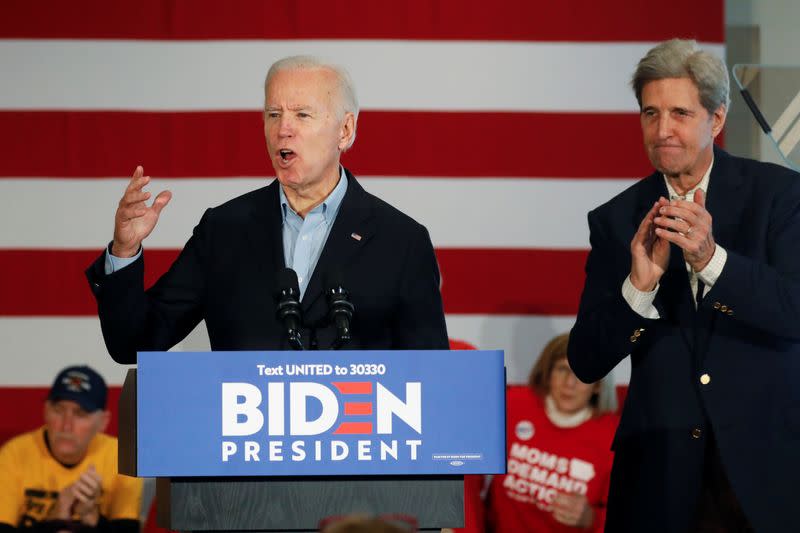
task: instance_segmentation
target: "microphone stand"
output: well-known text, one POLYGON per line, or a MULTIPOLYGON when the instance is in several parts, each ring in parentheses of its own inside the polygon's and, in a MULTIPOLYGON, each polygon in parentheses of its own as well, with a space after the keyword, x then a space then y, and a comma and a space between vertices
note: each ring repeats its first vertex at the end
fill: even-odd
POLYGON ((354 310, 354 305, 350 302, 348 292, 341 285, 337 285, 327 291, 327 297, 330 309, 329 314, 329 318, 336 328, 336 337, 329 349, 335 350, 339 350, 343 345, 351 340, 351 335, 350 324, 354 310))

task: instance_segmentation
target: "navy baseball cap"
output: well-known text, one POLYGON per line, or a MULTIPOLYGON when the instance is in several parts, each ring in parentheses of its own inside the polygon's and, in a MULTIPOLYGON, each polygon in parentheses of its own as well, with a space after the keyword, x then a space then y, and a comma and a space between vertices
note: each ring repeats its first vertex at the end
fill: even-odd
POLYGON ((107 387, 103 378, 94 370, 87 366, 72 366, 64 369, 57 375, 48 396, 48 401, 70 400, 76 402, 87 412, 92 412, 105 409, 107 396, 107 387))

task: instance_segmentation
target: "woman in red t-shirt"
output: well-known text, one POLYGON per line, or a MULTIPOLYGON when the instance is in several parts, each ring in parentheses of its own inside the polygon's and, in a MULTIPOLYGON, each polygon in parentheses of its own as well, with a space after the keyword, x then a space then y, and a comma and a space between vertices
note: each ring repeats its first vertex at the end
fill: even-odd
MULTIPOLYGON (((494 476, 490 483, 486 503, 487 530, 497 532, 573 532, 581 529, 602 532, 604 525, 606 500, 612 461, 611 443, 617 424, 615 387, 610 375, 600 382, 589 385, 580 382, 569 367, 566 356, 568 334, 553 338, 545 347, 530 374, 528 386, 510 386, 507 391, 507 474, 494 476)), ((465 499, 474 500, 481 483, 468 483, 465 499)), ((482 532, 481 524, 467 524, 467 528, 456 531, 482 532)))

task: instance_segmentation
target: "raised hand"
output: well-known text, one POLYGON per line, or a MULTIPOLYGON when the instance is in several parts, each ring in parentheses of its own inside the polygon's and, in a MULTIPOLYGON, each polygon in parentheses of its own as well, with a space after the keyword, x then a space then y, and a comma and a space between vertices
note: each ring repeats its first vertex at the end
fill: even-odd
POLYGON ((137 254, 142 242, 153 230, 163 209, 171 199, 171 191, 161 191, 149 207, 145 202, 151 198, 151 193, 142 189, 150 183, 150 176, 143 176, 143 166, 137 166, 133 175, 118 206, 115 216, 114 236, 111 253, 118 257, 131 257, 137 254))
POLYGON ((641 291, 650 291, 654 289, 666 270, 669 262, 670 248, 670 242, 657 232, 656 220, 660 210, 670 204, 666 198, 661 197, 646 214, 632 240, 630 245, 632 261, 630 279, 634 287, 641 291))
POLYGON ((679 200, 674 200, 659 209, 659 215, 655 219, 657 236, 680 247, 686 260, 695 272, 701 271, 713 257, 716 247, 712 232, 712 218, 705 205, 706 199, 705 194, 701 189, 697 189, 694 194, 694 202, 679 200))

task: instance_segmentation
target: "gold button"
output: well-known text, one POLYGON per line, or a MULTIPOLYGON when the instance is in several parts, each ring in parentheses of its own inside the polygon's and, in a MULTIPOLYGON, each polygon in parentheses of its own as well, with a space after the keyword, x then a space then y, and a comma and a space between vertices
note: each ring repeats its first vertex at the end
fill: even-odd
POLYGON ((721 305, 719 302, 715 302, 713 305, 713 308, 716 309, 720 309, 721 305))
POLYGON ((633 336, 631 336, 630 339, 631 342, 634 343, 637 341, 637 337, 633 336))
POLYGON ((641 334, 639 330, 635 330, 633 334, 634 337, 639 337, 641 334))
POLYGON ((700 428, 694 428, 691 433, 693 439, 699 439, 702 434, 702 432, 700 428))
POLYGON ((726 305, 722 305, 720 308, 720 311, 724 313, 728 311, 728 307, 726 305))
POLYGON ((706 385, 710 383, 711 379, 710 375, 708 374, 703 374, 702 376, 701 374, 700 380, 701 384, 706 385))
POLYGON ((734 311, 733 310, 729 308, 726 313, 728 314, 726 315, 730 315, 729 316, 734 314, 734 311))

